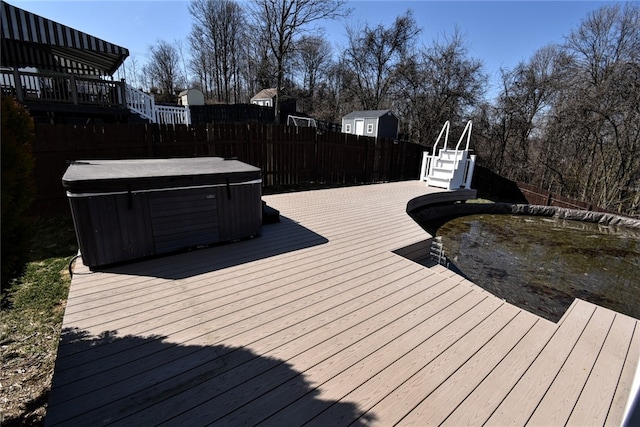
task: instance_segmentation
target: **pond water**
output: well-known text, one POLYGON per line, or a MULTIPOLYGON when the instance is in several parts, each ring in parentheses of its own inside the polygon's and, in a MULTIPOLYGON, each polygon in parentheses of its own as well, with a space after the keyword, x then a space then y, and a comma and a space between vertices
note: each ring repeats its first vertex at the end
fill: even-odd
POLYGON ((636 230, 601 226, 591 223, 533 216, 485 214, 461 217, 450 221, 438 229, 437 236, 441 237, 446 256, 462 274, 481 287, 515 305, 555 322, 559 320, 575 298, 580 298, 628 315, 640 319, 640 232, 636 230))

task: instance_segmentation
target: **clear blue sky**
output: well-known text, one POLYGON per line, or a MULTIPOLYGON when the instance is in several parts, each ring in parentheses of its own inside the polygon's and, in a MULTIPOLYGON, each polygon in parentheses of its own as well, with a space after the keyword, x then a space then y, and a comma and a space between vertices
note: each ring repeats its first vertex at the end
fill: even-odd
MULTIPOLYGON (((421 36, 423 43, 429 46, 432 41, 445 35, 451 35, 456 27, 463 34, 471 57, 484 61, 485 71, 494 80, 498 75, 500 68, 513 68, 520 61, 529 59, 536 50, 550 43, 559 43, 591 12, 613 1, 398 1, 352 0, 348 3, 353 10, 348 22, 374 25, 381 24, 387 26, 408 9, 412 9, 418 25, 423 29, 421 36)), ((140 64, 145 62, 149 46, 158 40, 174 41, 181 40, 185 43, 191 27, 191 18, 188 11, 189 1, 148 0, 130 1, 100 1, 8 0, 8 3, 127 48, 140 64)), ((337 50, 344 45, 345 22, 334 22, 325 26, 325 34, 337 50)))

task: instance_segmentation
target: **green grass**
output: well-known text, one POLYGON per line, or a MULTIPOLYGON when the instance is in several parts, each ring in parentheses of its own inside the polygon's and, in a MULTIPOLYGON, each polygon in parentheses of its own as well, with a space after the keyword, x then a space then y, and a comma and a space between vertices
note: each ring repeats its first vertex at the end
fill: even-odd
POLYGON ((0 352, 3 368, 0 374, 0 399, 4 402, 0 415, 1 425, 41 425, 46 411, 46 404, 49 393, 62 322, 70 281, 68 265, 78 250, 71 218, 53 218, 38 221, 35 226, 29 261, 22 276, 18 278, 7 293, 0 315, 0 352))

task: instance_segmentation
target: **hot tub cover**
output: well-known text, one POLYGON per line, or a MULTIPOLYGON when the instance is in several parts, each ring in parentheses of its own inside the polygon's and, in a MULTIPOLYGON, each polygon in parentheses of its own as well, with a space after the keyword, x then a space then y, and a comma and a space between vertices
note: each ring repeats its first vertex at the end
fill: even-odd
POLYGON ((185 188, 201 186, 222 185, 236 185, 246 183, 259 182, 261 169, 236 160, 228 160, 217 157, 200 157, 194 158, 111 160, 79 160, 71 163, 62 179, 63 186, 69 195, 84 193, 108 193, 124 191, 138 191, 185 188))

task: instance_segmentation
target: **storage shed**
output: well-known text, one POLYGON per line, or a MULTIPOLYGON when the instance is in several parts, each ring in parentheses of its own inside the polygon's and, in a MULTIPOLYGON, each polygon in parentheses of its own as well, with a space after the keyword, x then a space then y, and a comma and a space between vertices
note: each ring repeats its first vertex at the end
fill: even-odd
POLYGON ((205 105, 205 101, 203 92, 198 89, 193 88, 181 91, 178 96, 178 104, 185 106, 198 106, 205 105))
POLYGON ((254 104, 262 106, 275 107, 275 100, 277 93, 276 88, 269 88, 262 90, 250 99, 251 104, 254 104))
POLYGON ((76 233, 84 264, 92 268, 210 244, 247 238, 259 234, 262 224, 261 169, 238 161, 212 157, 182 159, 100 160, 76 161, 69 166, 62 179, 70 204, 76 233))
POLYGON ((396 115, 390 110, 368 110, 364 111, 355 111, 346 115, 342 119, 342 132, 352 134, 375 137, 397 138, 399 126, 399 121, 396 115))

